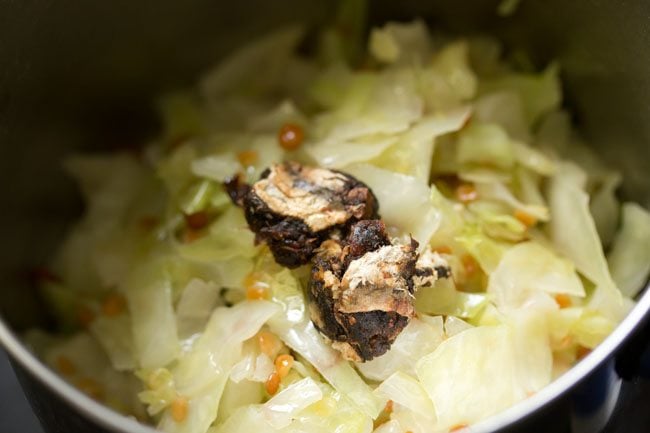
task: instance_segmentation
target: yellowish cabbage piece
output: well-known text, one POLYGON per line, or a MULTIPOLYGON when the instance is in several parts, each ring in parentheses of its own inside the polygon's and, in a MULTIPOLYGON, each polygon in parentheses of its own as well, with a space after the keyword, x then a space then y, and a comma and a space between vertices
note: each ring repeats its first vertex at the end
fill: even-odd
POLYGON ((203 333, 193 346, 191 351, 180 358, 177 365, 171 370, 174 378, 175 387, 179 395, 188 399, 188 408, 187 417, 181 422, 175 421, 169 408, 165 411, 157 427, 166 432, 182 433, 205 432, 216 418, 220 399, 232 368, 241 356, 242 344, 258 332, 262 325, 278 312, 279 307, 273 303, 264 301, 253 302, 243 302, 231 308, 217 308, 212 315, 203 333))
POLYGON ((549 225, 551 238, 555 247, 575 264, 577 270, 594 283, 596 287, 589 300, 588 306, 614 321, 619 321, 625 312, 622 296, 611 276, 595 224, 589 209, 589 198, 587 194, 582 188, 580 182, 584 179, 584 175, 576 166, 565 162, 551 179, 548 193, 552 219, 549 225))
POLYGON ((625 296, 634 297, 643 287, 646 283, 650 272, 650 213, 635 203, 625 203, 622 208, 622 227, 614 242, 612 249, 608 257, 609 265, 612 275, 618 286, 625 296))
POLYGON ((516 245, 506 251, 494 272, 489 275, 488 292, 494 296, 494 301, 499 308, 506 309, 518 309, 524 307, 529 300, 538 292, 553 294, 560 293, 584 298, 585 294, 583 286, 571 262, 558 256, 548 249, 535 242, 525 242, 516 245))
POLYGON ((551 381, 552 358, 547 339, 547 330, 543 316, 525 313, 511 319, 511 323, 495 326, 481 326, 465 330, 444 341, 433 353, 421 359, 416 366, 418 378, 434 404, 438 420, 434 427, 447 428, 460 424, 471 424, 500 411, 525 398, 551 381))

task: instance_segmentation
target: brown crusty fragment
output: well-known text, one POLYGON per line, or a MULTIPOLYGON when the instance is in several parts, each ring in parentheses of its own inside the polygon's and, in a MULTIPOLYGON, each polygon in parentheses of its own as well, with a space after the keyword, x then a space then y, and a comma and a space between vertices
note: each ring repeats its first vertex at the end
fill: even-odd
POLYGON ((330 240, 324 242, 315 255, 309 286, 309 308, 312 320, 318 330, 332 341, 332 346, 341 352, 346 359, 354 361, 368 361, 385 353, 415 313, 413 302, 416 289, 422 285, 430 285, 434 279, 448 275, 448 268, 439 256, 423 255, 421 261, 417 252, 418 243, 412 239, 408 245, 392 245, 386 233, 384 223, 378 220, 368 220, 356 223, 351 227, 349 235, 344 241, 330 240))
POLYGON ((366 185, 349 175, 336 171, 316 167, 304 166, 295 162, 286 162, 273 165, 263 173, 259 181, 250 186, 245 184, 238 178, 229 180, 224 184, 233 202, 243 207, 248 224, 255 233, 257 241, 266 243, 279 264, 292 268, 308 263, 311 259, 316 249, 327 239, 346 236, 351 225, 359 220, 378 218, 378 203, 373 193, 366 185))

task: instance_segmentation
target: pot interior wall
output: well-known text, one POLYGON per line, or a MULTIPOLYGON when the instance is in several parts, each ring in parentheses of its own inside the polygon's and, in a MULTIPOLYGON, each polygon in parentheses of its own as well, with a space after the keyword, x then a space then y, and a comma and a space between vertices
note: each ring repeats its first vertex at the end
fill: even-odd
MULTIPOLYGON (((319 26, 332 14, 332 2, 326 0, 224 1, 203 0, 140 2, 117 0, 110 2, 70 2, 58 4, 42 0, 0 3, 0 181, 4 184, 0 217, 3 245, 0 255, 0 311, 17 330, 44 322, 45 316, 25 277, 26 270, 46 262, 72 219, 79 214, 81 208, 76 191, 60 170, 59 159, 74 150, 130 147, 154 133, 157 127, 150 101, 164 90, 186 86, 221 56, 252 37, 286 23, 301 21, 319 26)), ((369 17, 374 22, 423 16, 436 30, 458 34, 485 32, 498 35, 509 49, 525 49, 539 66, 557 58, 562 66, 567 98, 584 133, 611 164, 625 171, 624 195, 650 205, 649 159, 650 153, 650 74, 650 19, 650 4, 644 0, 617 1, 599 0, 524 0, 515 14, 507 18, 497 16, 497 0, 402 1, 372 0, 369 17)))

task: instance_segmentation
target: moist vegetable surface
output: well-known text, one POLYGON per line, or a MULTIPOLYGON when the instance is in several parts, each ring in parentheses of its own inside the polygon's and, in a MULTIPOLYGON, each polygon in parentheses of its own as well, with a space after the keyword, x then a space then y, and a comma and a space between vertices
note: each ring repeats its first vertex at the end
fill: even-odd
POLYGON ((650 214, 636 203, 619 203, 616 193, 623 177, 601 161, 572 127, 570 114, 561 106, 560 64, 536 70, 517 53, 505 53, 496 41, 482 36, 456 40, 438 35, 421 21, 389 23, 371 30, 366 40, 357 8, 342 8, 337 23, 314 36, 297 27, 282 28, 234 52, 199 80, 195 88, 166 95, 159 102, 164 129, 136 155, 123 153, 69 157, 64 166, 78 182, 88 206, 39 280, 41 292, 58 324, 53 332, 31 331, 24 338, 43 361, 86 394, 116 410, 169 433, 332 432, 349 433, 446 432, 475 424, 533 395, 571 367, 605 339, 626 314, 650 273, 650 214))

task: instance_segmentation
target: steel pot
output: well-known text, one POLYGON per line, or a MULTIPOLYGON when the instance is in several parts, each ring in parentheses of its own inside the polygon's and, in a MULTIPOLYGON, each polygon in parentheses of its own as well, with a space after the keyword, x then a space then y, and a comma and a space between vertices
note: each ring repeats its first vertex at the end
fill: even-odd
MULTIPOLYGON (((135 145, 157 128, 149 102, 163 90, 186 85, 215 60, 249 38, 286 23, 300 21, 317 25, 329 19, 333 2, 277 0, 271 2, 244 0, 234 2, 201 0, 142 2, 127 1, 54 3, 42 0, 0 1, 0 176, 4 187, 0 227, 2 231, 0 311, 0 341, 10 355, 12 363, 36 414, 48 432, 150 432, 154 430, 120 416, 86 397, 51 372, 21 345, 18 334, 30 326, 47 326, 47 315, 23 277, 22 271, 45 261, 80 208, 73 188, 60 171, 56 160, 74 149, 135 145)), ((499 35, 510 49, 524 49, 539 64, 558 58, 562 66, 567 99, 583 132, 612 165, 622 169, 626 175, 623 195, 650 206, 650 52, 650 3, 644 0, 524 0, 515 14, 507 18, 496 15, 497 2, 492 0, 404 1, 371 1, 370 17, 373 22, 422 16, 442 31, 460 34, 486 32, 499 35)), ((592 433, 602 430, 614 411, 623 380, 634 380, 647 371, 650 324, 650 291, 644 292, 637 305, 615 332, 571 371, 531 398, 472 428, 472 432, 561 432, 592 433)))

